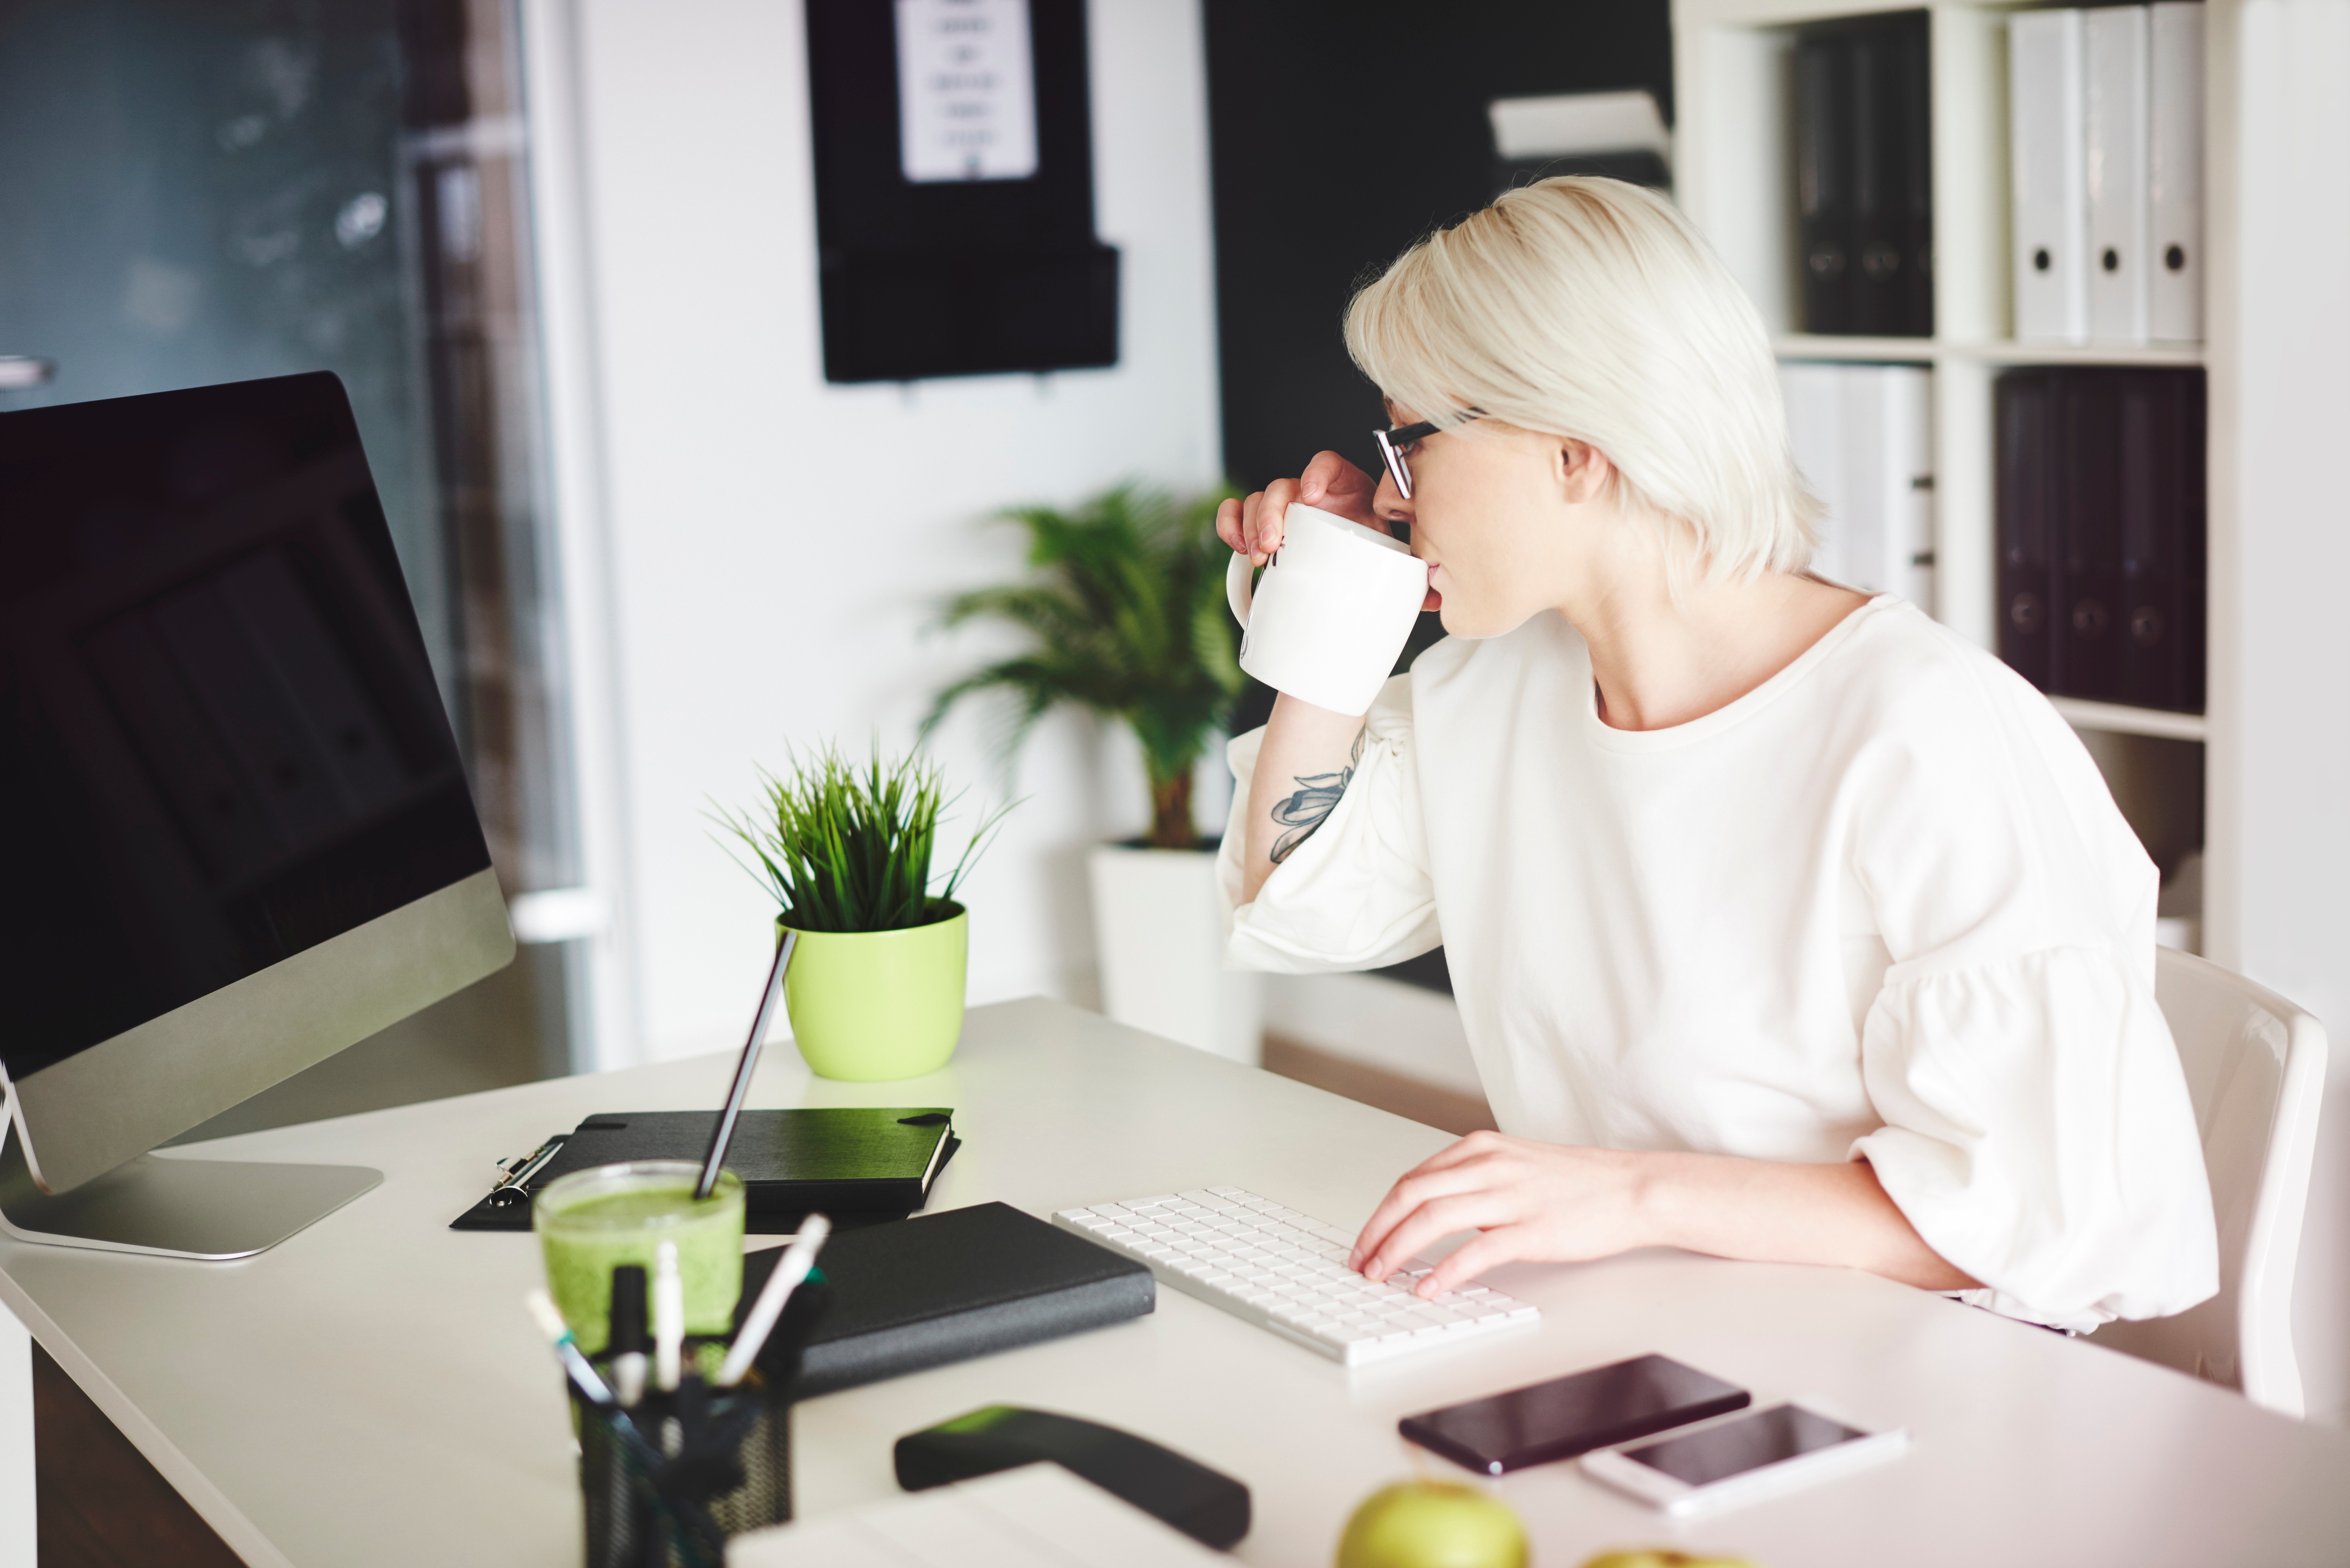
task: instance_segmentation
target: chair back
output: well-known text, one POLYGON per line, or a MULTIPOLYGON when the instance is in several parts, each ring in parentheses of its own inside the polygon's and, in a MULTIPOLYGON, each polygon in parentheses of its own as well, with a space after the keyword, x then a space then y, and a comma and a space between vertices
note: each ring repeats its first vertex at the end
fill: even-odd
POLYGON ((2327 1044, 2318 1020, 2268 990, 2199 957, 2167 949, 2158 951, 2157 994, 2180 1056, 2199 1126, 2217 1220, 2220 1287, 2215 1297, 2170 1318, 2106 1324, 2095 1341, 2241 1390, 2259 1406, 2298 1417, 2304 1413, 2303 1389, 2290 1330, 2293 1287, 2325 1075, 2327 1044))

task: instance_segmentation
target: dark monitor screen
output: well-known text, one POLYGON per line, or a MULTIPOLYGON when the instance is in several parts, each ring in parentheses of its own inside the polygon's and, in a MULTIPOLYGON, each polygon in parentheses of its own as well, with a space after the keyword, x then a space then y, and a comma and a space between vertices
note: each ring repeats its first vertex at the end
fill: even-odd
POLYGON ((454 742, 341 382, 322 373, 0 414, 0 1064, 19 1078, 378 918, 490 865, 454 742))

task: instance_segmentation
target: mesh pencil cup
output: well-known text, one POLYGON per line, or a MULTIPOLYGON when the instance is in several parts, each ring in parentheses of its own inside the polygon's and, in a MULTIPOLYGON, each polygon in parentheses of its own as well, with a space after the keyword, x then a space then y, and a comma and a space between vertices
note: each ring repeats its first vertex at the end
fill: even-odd
POLYGON ((674 1391, 648 1390, 638 1405, 626 1411, 589 1405, 574 1396, 579 1419, 580 1467, 588 1568, 722 1568, 726 1539, 742 1532, 792 1519, 791 1406, 801 1346, 827 1302, 828 1287, 813 1276, 796 1291, 753 1370, 733 1388, 712 1387, 704 1379, 717 1369, 726 1345, 716 1338, 688 1341, 691 1364, 699 1371, 674 1391))

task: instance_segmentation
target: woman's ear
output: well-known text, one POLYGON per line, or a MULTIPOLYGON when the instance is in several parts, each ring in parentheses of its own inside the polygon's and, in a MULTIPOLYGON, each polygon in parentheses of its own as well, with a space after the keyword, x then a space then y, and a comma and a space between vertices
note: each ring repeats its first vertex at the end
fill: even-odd
POLYGON ((1612 462, 1595 445, 1567 438, 1559 448, 1555 474, 1565 493, 1565 498, 1572 504, 1587 504, 1602 496, 1613 473, 1612 462))

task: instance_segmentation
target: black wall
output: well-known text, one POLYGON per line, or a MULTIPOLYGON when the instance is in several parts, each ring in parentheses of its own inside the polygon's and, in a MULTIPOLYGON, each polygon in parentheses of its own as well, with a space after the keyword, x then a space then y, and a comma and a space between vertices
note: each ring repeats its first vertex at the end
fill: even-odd
MULTIPOLYGON (((1669 0, 1206 0, 1223 441, 1227 474, 1249 489, 1298 472, 1316 451, 1334 448, 1368 470, 1378 462, 1370 431, 1385 422, 1377 392, 1354 368, 1341 339, 1347 301, 1416 238, 1483 206, 1494 193, 1497 164, 1485 108, 1495 98, 1646 87, 1672 118, 1669 0)), ((1451 989, 1440 950, 1388 971, 1436 990, 1451 989)), ((1264 722, 1274 694, 1253 682, 1233 717, 1235 733, 1264 722)), ((1442 634, 1434 616, 1424 616, 1405 659, 1442 634)))
POLYGON ((1297 472, 1318 449, 1334 448, 1367 469, 1377 458, 1368 432, 1383 421, 1377 395, 1347 359, 1339 333, 1348 297, 1417 237, 1482 206, 1492 197, 1495 161, 1485 107, 1493 98, 1647 87, 1671 116, 1671 58, 1668 0, 1208 0, 1205 6, 1213 167, 1224 449, 1228 473, 1250 488, 1297 472))

